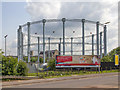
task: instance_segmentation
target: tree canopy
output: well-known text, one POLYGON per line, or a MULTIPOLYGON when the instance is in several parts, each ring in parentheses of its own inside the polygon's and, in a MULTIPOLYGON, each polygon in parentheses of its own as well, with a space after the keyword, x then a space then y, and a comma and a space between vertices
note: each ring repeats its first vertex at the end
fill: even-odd
POLYGON ((104 56, 101 61, 102 62, 114 62, 114 56, 115 54, 119 55, 119 60, 120 58, 120 47, 118 47, 110 51, 107 55, 108 56, 104 56))

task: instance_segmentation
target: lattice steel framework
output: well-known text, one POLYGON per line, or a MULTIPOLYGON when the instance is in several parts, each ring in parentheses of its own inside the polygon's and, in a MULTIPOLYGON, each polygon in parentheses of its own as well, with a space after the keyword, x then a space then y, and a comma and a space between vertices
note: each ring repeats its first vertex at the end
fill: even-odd
POLYGON ((17 50, 18 62, 21 58, 22 61, 23 59, 24 54, 23 56, 24 47, 28 46, 27 47, 27 52, 28 62, 30 62, 30 56, 31 46, 36 45, 38 46, 37 50, 38 56, 38 63, 39 61, 40 49, 40 45, 42 45, 43 51, 43 60, 45 64, 45 50, 46 52, 45 47, 45 45, 48 45, 49 56, 48 56, 50 59, 50 50, 51 50, 50 46, 53 44, 57 44, 58 46, 59 55, 66 55, 66 52, 70 52, 72 56, 73 54, 73 52, 82 52, 82 55, 86 55, 85 51, 92 51, 91 55, 95 55, 95 50, 96 50, 97 51, 97 55, 100 55, 102 59, 102 49, 104 49, 104 54, 106 57, 107 53, 107 29, 106 25, 102 24, 101 23, 97 21, 98 22, 82 19, 69 19, 64 18, 60 19, 44 19, 39 21, 29 22, 25 23, 27 24, 21 25, 20 24, 18 31, 17 29, 18 35, 18 43, 17 50), (46 37, 45 35, 45 31, 46 23, 52 23, 54 22, 58 22, 62 23, 62 37, 59 38, 55 37, 46 37), (75 22, 81 23, 81 27, 82 33, 81 37, 71 37, 67 38, 65 37, 66 35, 65 36, 66 27, 65 27, 67 23, 65 22, 72 22, 77 23, 75 22), (31 35, 30 30, 31 32, 31 26, 35 24, 42 24, 42 28, 43 34, 42 32, 42 37, 39 35, 31 35), (85 24, 89 24, 90 23, 95 24, 96 28, 95 26, 96 30, 95 28, 96 33, 94 34, 89 35, 85 36, 85 24), (83 48, 79 51, 74 51, 73 48, 74 44, 81 44, 81 48, 83 48), (71 45, 70 51, 67 51, 65 50, 66 46, 64 45, 68 44, 71 45), (85 50, 85 45, 91 45, 92 50, 85 50), (37 43, 33 43, 31 40, 31 37, 33 37, 37 38, 37 43), (27 37, 27 44, 23 44, 24 40, 24 35, 28 36, 27 37), (91 42, 93 43, 85 42, 85 38, 91 38, 91 42), (27 31, 26 35, 23 31, 23 28, 26 27, 27 31), (74 42, 75 39, 82 39, 82 43, 81 41, 77 42, 74 42), (100 26, 104 29, 100 32, 100 28, 99 28, 100 26), (41 37, 43 39, 42 44, 40 41, 41 37), (56 39, 56 41, 52 42, 50 42, 54 39, 56 39), (68 43, 68 41, 66 42, 67 39, 71 40, 68 43), (63 46, 62 49, 63 49, 61 52, 61 46, 63 46), (47 41, 49 42, 46 42, 45 40, 48 39, 47 41), (95 39, 95 35, 96 37, 96 42, 95 39), (96 49, 95 49, 95 45, 96 45, 96 49))

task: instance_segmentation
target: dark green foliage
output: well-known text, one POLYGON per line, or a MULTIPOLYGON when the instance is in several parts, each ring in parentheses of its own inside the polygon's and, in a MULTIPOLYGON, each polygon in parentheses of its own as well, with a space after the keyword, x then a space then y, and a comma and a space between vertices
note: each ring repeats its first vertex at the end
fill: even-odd
POLYGON ((34 63, 37 62, 37 57, 31 57, 31 60, 30 61, 34 63))
POLYGON ((0 61, 2 61, 2 68, 1 66, 2 70, 2 75, 26 75, 28 71, 27 66, 27 64, 25 62, 21 61, 18 63, 18 59, 16 58, 14 58, 10 56, 11 57, 4 57, 6 56, 2 55, 3 53, 1 49, 0 50, 0 61))
POLYGON ((41 63, 43 63, 43 58, 40 58, 39 61, 41 63))
POLYGON ((2 75, 15 75, 16 74, 16 70, 17 64, 18 63, 17 58, 9 57, 2 56, 2 75))
POLYGON ((112 59, 107 55, 108 56, 104 56, 101 61, 102 62, 112 62, 112 59))
POLYGON ((120 47, 118 47, 114 49, 110 52, 109 52, 107 56, 103 57, 101 61, 104 62, 114 62, 114 56, 115 54, 119 55, 119 60, 120 58, 120 47))
POLYGON ((50 66, 51 70, 55 70, 55 59, 51 59, 50 61, 49 59, 48 66, 49 68, 50 66))
POLYGON ((26 76, 28 74, 28 70, 27 65, 26 63, 20 60, 17 67, 17 71, 18 75, 22 76, 26 76))
MULTIPOLYGON (((39 57, 31 57, 31 60, 30 61, 34 63, 37 62, 38 58, 39 57)), ((23 58, 25 62, 28 62, 28 57, 26 56, 23 58)), ((43 58, 40 57, 39 60, 40 63, 43 63, 43 58)))
POLYGON ((28 62, 28 57, 26 56, 24 56, 23 59, 25 62, 28 62))

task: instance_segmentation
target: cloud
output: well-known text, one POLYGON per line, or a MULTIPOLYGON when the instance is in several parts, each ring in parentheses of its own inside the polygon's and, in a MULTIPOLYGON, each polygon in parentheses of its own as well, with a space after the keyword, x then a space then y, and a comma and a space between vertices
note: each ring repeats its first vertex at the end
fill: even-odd
POLYGON ((26 7, 27 11, 32 17, 33 20, 37 20, 45 18, 57 18, 57 16, 59 15, 61 4, 60 6, 60 2, 55 2, 57 3, 51 2, 43 2, 39 3, 35 2, 28 2, 26 7))

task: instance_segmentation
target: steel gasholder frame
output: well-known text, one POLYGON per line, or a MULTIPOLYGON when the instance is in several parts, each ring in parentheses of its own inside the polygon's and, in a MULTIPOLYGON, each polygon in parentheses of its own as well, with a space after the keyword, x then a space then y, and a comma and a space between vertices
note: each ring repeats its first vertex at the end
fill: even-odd
POLYGON ((26 46, 26 45, 23 45, 23 41, 24 41, 22 29, 23 27, 27 26, 27 35, 28 37, 27 42, 28 40, 27 45, 27 49, 28 62, 30 62, 30 52, 31 48, 29 48, 33 45, 38 45, 38 62, 39 62, 40 47, 39 46, 42 45, 43 47, 43 63, 45 63, 45 45, 48 44, 49 44, 49 59, 50 57, 50 45, 54 44, 58 44, 59 54, 60 55, 62 54, 60 53, 63 52, 63 54, 64 56, 66 51, 67 52, 66 50, 65 52, 65 45, 67 44, 71 44, 71 54, 72 56, 74 51, 75 52, 74 50, 73 52, 73 45, 76 44, 82 44, 82 55, 86 55, 85 52, 86 51, 88 50, 85 49, 85 45, 92 45, 92 50, 91 48, 92 54, 93 55, 95 54, 94 50, 95 51, 94 47, 96 44, 97 48, 97 55, 101 55, 102 53, 102 49, 104 49, 104 54, 106 57, 107 53, 107 26, 103 24, 101 24, 98 20, 97 22, 84 19, 71 19, 63 18, 61 19, 45 19, 37 21, 31 22, 27 22, 26 24, 19 26, 19 28, 17 32, 18 37, 17 37, 18 39, 17 44, 17 48, 18 62, 20 59, 23 60, 23 47, 26 46), (55 38, 54 37, 49 38, 45 36, 45 29, 46 23, 51 23, 49 22, 53 23, 51 22, 62 22, 62 28, 63 34, 63 38, 57 38, 55 39, 59 39, 59 42, 50 42, 50 41, 55 38), (81 22, 82 26, 82 37, 76 37, 66 38, 65 35, 65 24, 68 24, 65 22, 81 22), (31 30, 30 26, 34 24, 37 24, 38 23, 42 24, 43 37, 37 36, 38 40, 38 43, 31 43, 31 39, 30 39, 32 36, 30 32, 31 30), (85 36, 85 24, 86 24, 89 23, 96 24, 96 34, 88 35, 90 36, 85 36), (100 32, 99 27, 102 26, 104 30, 102 33, 104 33, 103 36, 104 44, 104 48, 102 48, 103 44, 102 46, 102 37, 100 33, 99 34, 99 30, 100 32), (91 43, 89 43, 85 42, 85 38, 87 37, 92 37, 91 43), (79 39, 82 38, 82 42, 73 42, 73 39, 79 39), (39 42, 39 38, 43 38, 43 43, 41 43, 39 42), (71 39, 71 42, 66 42, 65 40, 67 39, 71 39), (45 38, 48 38, 48 43, 45 42, 45 38), (62 49, 61 48, 61 43, 63 46, 63 51, 60 50, 62 49), (96 35, 96 43, 94 43, 95 41, 94 36, 96 35), (99 37, 100 35, 100 39, 99 41, 99 37), (62 40, 64 41, 61 41, 62 40))

